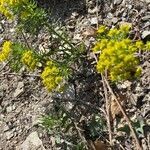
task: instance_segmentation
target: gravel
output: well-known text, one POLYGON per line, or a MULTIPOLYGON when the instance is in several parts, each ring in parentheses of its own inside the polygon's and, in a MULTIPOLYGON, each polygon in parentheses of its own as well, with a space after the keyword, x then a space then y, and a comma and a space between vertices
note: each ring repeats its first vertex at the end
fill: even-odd
MULTIPOLYGON (((37 147, 41 147, 41 149, 52 149, 50 148, 45 148, 51 145, 50 137, 47 137, 46 133, 38 127, 38 119, 41 115, 46 114, 46 110, 49 110, 53 101, 51 94, 46 91, 38 81, 35 78, 31 79, 12 75, 0 77, 0 141, 1 150, 15 150, 17 145, 18 149, 22 146, 24 150, 30 149, 28 142, 34 143, 37 147)), ((70 37, 73 37, 74 43, 80 42, 84 42, 89 50, 90 46, 95 40, 93 36, 95 32, 96 25, 102 23, 111 27, 117 25, 121 22, 125 22, 132 23, 134 32, 141 31, 141 38, 148 41, 150 34, 150 25, 149 21, 150 17, 149 10, 150 12, 150 5, 143 2, 149 3, 149 0, 140 0, 140 2, 127 0, 115 0, 111 6, 106 0, 104 4, 97 5, 95 0, 88 0, 86 4, 82 1, 76 0, 78 1, 72 1, 56 2, 53 8, 53 17, 60 18, 59 21, 67 27, 70 37)), ((150 98, 150 57, 150 53, 144 53, 141 57, 142 74, 140 79, 132 83, 124 83, 118 88, 129 92, 132 98, 128 105, 135 109, 132 113, 139 111, 143 118, 146 118, 148 123, 150 118, 149 114, 150 98)), ((98 89, 101 89, 101 83, 99 83, 100 79, 95 77, 91 77, 84 80, 77 80, 76 83, 78 85, 77 89, 80 99, 91 104, 96 104, 97 107, 102 107, 103 99, 98 90, 96 95, 94 94, 97 89, 93 87, 98 84, 98 89)), ((1 15, 0 18, 0 45, 7 39, 15 40, 16 36, 15 31, 15 22, 6 21, 1 15)), ((64 95, 57 95, 60 99, 62 97, 74 99, 75 95, 74 88, 71 84, 68 90, 64 95)), ((82 111, 86 117, 90 114, 88 107, 82 111)), ((83 70, 87 67, 86 72, 91 75, 92 70, 86 65, 84 65, 83 70)), ((72 103, 68 103, 67 107, 69 111, 72 107, 72 103)), ((48 40, 48 38, 44 32, 41 36, 48 40)), ((146 141, 144 138, 142 142, 145 148, 146 141)), ((6 72, 8 68, 6 67, 1 72, 6 72)), ((44 42, 45 45, 48 42, 44 42)), ((2 69, 3 64, 0 67, 2 69)), ((128 113, 130 113, 129 109, 128 113)))

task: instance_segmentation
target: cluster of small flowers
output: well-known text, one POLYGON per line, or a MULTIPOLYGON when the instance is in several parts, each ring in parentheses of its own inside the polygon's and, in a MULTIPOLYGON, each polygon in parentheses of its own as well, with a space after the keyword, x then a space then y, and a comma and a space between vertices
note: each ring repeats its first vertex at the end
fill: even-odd
MULTIPOLYGON (((27 48, 21 45, 23 44, 17 43, 18 42, 12 44, 10 41, 6 41, 3 45, 2 49, 0 52, 0 62, 6 61, 10 58, 11 58, 9 62, 13 69, 18 71, 23 65, 30 71, 34 71, 36 68, 37 70, 40 63, 44 69, 41 75, 42 81, 43 79, 43 84, 46 86, 49 91, 53 91, 54 89, 58 90, 57 89, 61 90, 63 86, 64 85, 59 85, 62 83, 64 76, 62 76, 61 72, 63 69, 60 70, 60 66, 59 68, 54 62, 50 61, 48 61, 46 65, 45 66, 45 62, 50 59, 49 58, 49 56, 46 56, 46 58, 42 58, 40 54, 35 52, 33 49, 25 49, 27 48)), ((47 17, 45 10, 38 7, 36 1, 26 0, 0 0, 0 13, 2 13, 7 19, 11 19, 17 18, 17 26, 19 30, 22 30, 31 34, 35 34, 38 33, 41 28, 45 24, 47 17)))
POLYGON ((22 2, 24 0, 0 0, 0 13, 1 13, 9 19, 12 19, 13 17, 13 15, 11 11, 11 7, 12 7, 22 2))
POLYGON ((2 50, 0 52, 0 62, 6 61, 8 58, 11 52, 11 48, 12 44, 10 41, 6 41, 6 43, 5 41, 2 47, 2 50))
MULTIPOLYGON (((61 89, 63 86, 64 85, 60 86, 60 82, 61 84, 63 80, 63 77, 59 68, 55 63, 51 61, 47 61, 47 62, 43 71, 41 74, 41 78, 44 85, 48 90, 50 92, 56 89, 57 90, 61 90, 61 89)), ((24 65, 30 70, 28 71, 33 71, 37 68, 39 63, 40 63, 40 59, 38 59, 37 53, 33 52, 33 50, 23 50, 23 51, 20 62, 24 65)), ((0 62, 7 61, 11 56, 12 53, 13 55, 13 49, 12 44, 13 46, 12 42, 8 41, 4 42, 2 49, 0 52, 0 62)))
POLYGON ((135 53, 139 50, 150 50, 150 42, 147 42, 145 45, 141 40, 134 42, 130 39, 128 37, 131 27, 132 26, 126 25, 122 25, 118 28, 120 29, 114 28, 109 30, 106 26, 102 26, 98 29, 97 34, 98 32, 98 41, 95 45, 93 49, 93 52, 100 52, 99 60, 98 61, 97 66, 97 70, 99 73, 103 73, 106 69, 109 73, 110 79, 113 81, 118 81, 122 80, 131 79, 140 75, 141 71, 140 67, 139 66, 139 61, 137 57, 135 57, 135 53))
POLYGON ((23 54, 21 61, 25 66, 28 66, 26 67, 30 70, 34 70, 36 68, 38 61, 38 60, 32 50, 26 50, 23 54))
POLYGON ((60 70, 52 61, 48 61, 45 68, 44 69, 44 70, 41 75, 41 77, 43 81, 44 86, 49 90, 47 91, 51 91, 50 92, 57 88, 61 82, 62 82, 63 78, 60 72, 60 70))

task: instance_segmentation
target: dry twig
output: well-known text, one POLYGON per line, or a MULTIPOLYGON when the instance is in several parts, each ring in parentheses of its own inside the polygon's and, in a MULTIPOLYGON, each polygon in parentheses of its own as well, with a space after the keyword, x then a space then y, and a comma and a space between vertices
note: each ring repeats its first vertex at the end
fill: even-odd
POLYGON ((8 65, 8 61, 5 65, 4 63, 4 65, 1 69, 0 67, 0 72, 8 65))
MULTIPOLYGON (((118 105, 118 106, 125 118, 128 124, 134 138, 136 142, 136 144, 137 150, 142 150, 142 147, 141 147, 138 139, 135 130, 134 132, 134 128, 132 126, 131 122, 129 118, 126 114, 121 105, 121 104, 114 93, 109 84, 106 78, 102 75, 102 79, 104 80, 105 83, 102 83, 105 84, 106 82, 107 87, 109 91, 113 96, 115 100, 118 105)), ((108 124, 109 132, 109 139, 111 139, 111 134, 110 131, 111 133, 111 129, 108 124)), ((97 63, 97 58, 94 53, 94 57, 97 63)))
MULTIPOLYGON (((105 82, 104 81, 104 77, 101 73, 103 85, 104 91, 106 102, 106 111, 107 123, 109 134, 109 143, 112 147, 112 133, 110 121, 110 106, 109 108, 110 104, 109 106, 108 94, 105 82)), ((96 61, 97 62, 98 62, 97 58, 94 53, 94 57, 96 61)))
POLYGON ((0 77, 7 75, 21 76, 25 76, 34 77, 40 77, 40 75, 32 74, 28 74, 22 73, 24 74, 15 73, 3 72, 5 73, 1 73, 0 77))
POLYGON ((106 106, 107 118, 107 123, 109 134, 109 138, 110 144, 112 147, 112 133, 110 119, 110 103, 108 97, 108 93, 106 85, 104 79, 104 77, 101 73, 103 85, 105 97, 106 102, 106 106))
POLYGON ((126 114, 121 105, 121 104, 114 93, 109 84, 106 78, 104 76, 104 80, 109 90, 109 91, 113 96, 115 100, 118 105, 118 106, 125 118, 128 124, 134 138, 136 142, 136 144, 137 150, 142 150, 142 147, 141 147, 138 139, 135 131, 133 127, 132 126, 131 122, 129 118, 126 114))

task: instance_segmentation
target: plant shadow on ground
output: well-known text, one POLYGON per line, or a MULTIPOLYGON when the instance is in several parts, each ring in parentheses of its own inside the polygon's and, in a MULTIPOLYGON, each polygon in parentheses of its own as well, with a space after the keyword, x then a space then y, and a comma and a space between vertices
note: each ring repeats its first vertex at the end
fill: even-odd
POLYGON ((86 0, 58 0, 35 0, 37 1, 39 6, 41 7, 41 6, 50 12, 50 17, 52 17, 52 19, 57 20, 58 20, 62 23, 71 16, 73 12, 77 12, 79 15, 83 15, 87 13, 86 2, 86 0))
MULTIPOLYGON (((56 147, 59 146, 64 149, 64 145, 67 145, 67 141, 73 144, 71 148, 69 149, 77 149, 76 146, 78 146, 82 143, 84 143, 84 138, 88 141, 94 141, 98 138, 105 142, 107 135, 105 118, 103 112, 101 112, 100 108, 102 108, 104 102, 102 84, 100 75, 94 73, 93 66, 86 58, 83 58, 82 62, 78 72, 74 74, 74 77, 69 82, 67 90, 62 93, 63 94, 58 93, 54 93, 53 96, 53 102, 51 103, 47 103, 46 108, 46 112, 45 112, 50 118, 47 120, 51 120, 51 116, 57 116, 59 121, 62 120, 60 124, 61 128, 59 133, 61 138, 65 138, 66 141, 59 145, 56 145, 56 147)), ((45 121, 45 123, 47 122, 49 121, 45 121)), ((54 130, 57 128, 53 129, 54 130)))

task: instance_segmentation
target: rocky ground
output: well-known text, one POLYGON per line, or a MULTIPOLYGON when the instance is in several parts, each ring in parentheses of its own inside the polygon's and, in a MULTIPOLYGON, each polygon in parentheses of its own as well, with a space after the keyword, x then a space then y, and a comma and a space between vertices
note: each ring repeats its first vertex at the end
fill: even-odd
MULTIPOLYGON (((38 125, 38 121, 42 114, 47 114, 47 113, 51 107, 54 100, 51 94, 46 91, 42 86, 38 78, 34 75, 25 77, 17 74, 7 74, 11 72, 6 63, 0 65, 0 139, 0 150, 33 150, 56 149, 58 148, 52 148, 52 137, 48 136, 45 130, 44 130, 38 125)), ((115 0, 112 2, 108 1, 84 0, 64 0, 54 1, 50 3, 46 1, 39 1, 39 5, 46 8, 50 7, 52 10, 52 15, 57 21, 57 19, 66 27, 69 34, 73 39, 75 43, 83 41, 89 51, 91 45, 94 40, 95 29, 98 24, 105 24, 111 27, 123 22, 132 23, 134 28, 133 31, 136 39, 140 37, 144 40, 142 41, 150 39, 150 4, 149 0, 115 0)), ((140 79, 136 81, 123 84, 118 86, 120 89, 125 90, 130 98, 127 105, 127 113, 131 115, 134 118, 139 118, 145 120, 149 126, 150 124, 150 53, 147 52, 140 55, 141 60, 142 74, 140 79)), ((77 85, 77 94, 80 99, 88 105, 88 106, 84 106, 80 101, 78 108, 75 111, 82 114, 85 118, 95 112, 90 110, 89 103, 91 108, 103 107, 103 94, 97 90, 101 89, 102 83, 99 76, 92 77, 93 74, 87 62, 85 65, 86 76, 81 70, 81 75, 75 81, 77 85), (95 89, 92 87, 98 87, 95 89)), ((14 30, 15 23, 6 21, 1 15, 0 22, 0 44, 7 39, 12 39, 15 33, 15 28, 14 30)), ((144 150, 150 149, 150 130, 147 125, 145 137, 141 137, 142 146, 144 150)), ((75 94, 75 90, 72 83, 69 90, 64 97, 69 93, 69 98, 73 98, 75 94)), ((126 149, 130 150, 135 148, 126 143, 126 149)), ((65 149, 60 147, 57 149, 65 149)), ((45 43, 39 43, 43 45, 45 43)))

